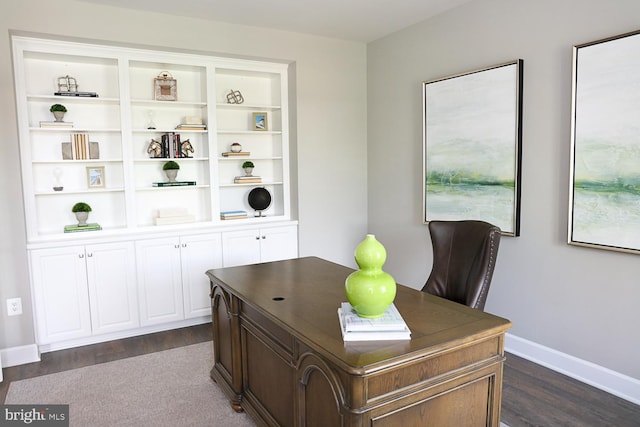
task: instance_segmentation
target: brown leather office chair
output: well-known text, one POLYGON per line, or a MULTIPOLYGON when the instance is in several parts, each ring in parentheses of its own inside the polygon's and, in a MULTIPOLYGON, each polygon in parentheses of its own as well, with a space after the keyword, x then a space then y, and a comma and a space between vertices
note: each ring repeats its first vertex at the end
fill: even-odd
POLYGON ((501 235, 498 227, 484 221, 466 220, 464 221, 430 221, 428 225, 433 247, 433 265, 431 273, 422 291, 460 303, 476 309, 483 310, 484 308, 495 265, 501 235))

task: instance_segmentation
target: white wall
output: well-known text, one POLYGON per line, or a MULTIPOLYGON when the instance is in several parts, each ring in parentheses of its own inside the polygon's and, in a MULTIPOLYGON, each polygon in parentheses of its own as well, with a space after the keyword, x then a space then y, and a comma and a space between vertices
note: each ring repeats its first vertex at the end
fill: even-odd
POLYGON ((566 245, 569 176, 572 46, 640 29, 640 3, 636 0, 547 0, 525 1, 503 0, 477 0, 368 45, 368 104, 369 228, 387 248, 388 258, 385 269, 400 282, 418 288, 422 287, 431 268, 431 244, 426 226, 421 223, 422 137, 421 82, 520 58, 524 59, 524 92, 521 237, 503 237, 486 310, 513 321, 512 334, 640 380, 640 337, 638 306, 640 299, 640 257, 634 255, 566 245))
POLYGON ((300 255, 316 255, 344 264, 353 264, 353 249, 366 232, 366 129, 366 46, 362 44, 298 34, 108 7, 67 0, 22 0, 18 2, 3 2, 0 22, 0 85, 3 101, 0 105, 0 127, 2 134, 0 153, 4 167, 0 169, 0 282, 0 349, 32 344, 34 340, 31 317, 25 237, 20 180, 19 159, 9 31, 13 30, 173 49, 183 49, 293 61, 297 114, 292 135, 297 136, 292 152, 298 156, 293 159, 298 179, 296 183, 300 240, 300 255), (12 297, 22 297, 25 315, 6 317, 5 300, 12 297))

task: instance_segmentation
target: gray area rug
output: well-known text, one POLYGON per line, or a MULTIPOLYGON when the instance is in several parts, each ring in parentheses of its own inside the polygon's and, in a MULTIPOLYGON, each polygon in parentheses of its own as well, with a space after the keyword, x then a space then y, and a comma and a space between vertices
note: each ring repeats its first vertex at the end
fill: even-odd
MULTIPOLYGON (((123 427, 130 426, 185 427, 189 426, 252 427, 256 424, 244 413, 237 413, 231 409, 229 401, 209 376, 212 363, 212 342, 197 344, 67 371, 14 382, 10 384, 5 404, 70 404, 70 427, 123 427)), ((508 427, 502 423, 500 427, 508 427)))
POLYGON ((210 426, 233 427, 256 426, 246 413, 237 413, 231 409, 229 401, 208 375, 212 365, 212 342, 206 342, 188 346, 48 375, 10 383, 5 404, 70 404, 70 426, 85 427, 140 426, 195 427, 210 426))

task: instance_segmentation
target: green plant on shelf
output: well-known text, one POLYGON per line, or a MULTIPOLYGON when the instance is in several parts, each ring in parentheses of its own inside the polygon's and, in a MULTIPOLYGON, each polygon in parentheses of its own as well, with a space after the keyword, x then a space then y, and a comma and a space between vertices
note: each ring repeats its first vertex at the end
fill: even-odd
POLYGON ((59 104, 52 104, 49 111, 53 113, 54 112, 67 112, 67 108, 63 105, 59 104))
POLYGON ((88 204, 84 202, 78 202, 72 207, 72 211, 73 213, 80 212, 90 212, 93 210, 92 209, 89 204, 88 204))
POLYGON ((254 163, 250 161, 246 161, 242 164, 242 168, 252 168, 254 167, 254 163))
POLYGON ((180 167, 178 163, 174 161, 168 161, 163 165, 163 169, 164 171, 169 170, 176 170, 180 169, 180 167))

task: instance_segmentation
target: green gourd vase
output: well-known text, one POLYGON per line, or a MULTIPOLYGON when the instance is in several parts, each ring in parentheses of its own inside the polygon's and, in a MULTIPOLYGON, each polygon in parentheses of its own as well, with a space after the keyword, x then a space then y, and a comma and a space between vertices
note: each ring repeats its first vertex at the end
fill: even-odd
POLYGON ((383 245, 377 240, 373 234, 369 234, 355 249, 355 260, 359 269, 348 276, 345 281, 345 290, 348 301, 360 317, 369 318, 380 317, 393 302, 396 294, 396 283, 394 278, 389 274, 383 271, 382 268, 386 260, 386 251, 383 245))

